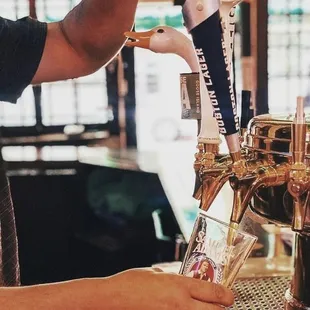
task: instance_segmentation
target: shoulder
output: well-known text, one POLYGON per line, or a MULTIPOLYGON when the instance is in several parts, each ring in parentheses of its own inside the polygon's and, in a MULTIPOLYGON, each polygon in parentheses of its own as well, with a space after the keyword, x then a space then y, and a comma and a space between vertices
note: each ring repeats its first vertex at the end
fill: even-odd
POLYGON ((35 73, 41 59, 45 43, 47 32, 47 27, 46 23, 39 22, 31 18, 27 17, 14 21, 0 17, 0 100, 14 102, 19 98, 23 91, 30 83, 35 73))
POLYGON ((29 17, 22 18, 15 21, 0 17, 0 48, 1 50, 8 49, 12 46, 17 46, 15 45, 20 44, 26 45, 32 45, 38 42, 42 38, 46 37, 47 31, 47 24, 40 22, 29 17), (1 43, 6 43, 5 45, 1 43))

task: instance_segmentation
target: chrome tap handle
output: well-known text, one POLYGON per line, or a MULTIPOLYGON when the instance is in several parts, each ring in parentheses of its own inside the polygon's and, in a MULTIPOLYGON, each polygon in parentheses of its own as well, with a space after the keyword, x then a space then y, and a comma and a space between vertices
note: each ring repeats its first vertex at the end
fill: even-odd
POLYGON ((302 167, 300 168, 305 169, 305 163, 306 139, 306 135, 307 127, 305 118, 304 107, 304 98, 302 97, 298 97, 297 100, 297 105, 295 117, 292 127, 292 153, 293 165, 301 165, 302 167))
POLYGON ((304 107, 304 98, 298 97, 297 101, 297 105, 295 117, 292 126, 292 164, 289 178, 288 187, 289 192, 293 198, 294 202, 294 210, 292 227, 294 231, 302 231, 304 227, 306 212, 307 199, 306 198, 310 180, 307 174, 307 167, 305 163, 306 139, 307 130, 307 126, 305 118, 304 107))

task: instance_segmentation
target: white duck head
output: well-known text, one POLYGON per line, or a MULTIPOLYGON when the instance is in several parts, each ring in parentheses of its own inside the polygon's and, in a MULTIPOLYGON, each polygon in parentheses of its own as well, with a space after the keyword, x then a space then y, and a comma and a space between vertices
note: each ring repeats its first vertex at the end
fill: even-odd
MULTIPOLYGON (((198 60, 192 41, 185 35, 179 31, 173 28, 165 26, 160 26, 146 32, 126 32, 125 36, 129 39, 125 45, 132 47, 138 47, 150 50, 156 53, 160 53, 165 54, 170 53, 178 55, 184 59, 190 67, 192 72, 200 72, 200 68, 198 60)), ((213 110, 212 106, 205 83, 203 83, 203 78, 200 79, 201 84, 200 91, 201 91, 202 109, 202 120, 203 118, 199 139, 203 143, 208 143, 212 141, 215 143, 220 143, 219 132, 217 122, 213 117, 213 110)))
POLYGON ((199 72, 199 67, 196 54, 191 40, 185 35, 179 31, 171 27, 165 26, 158 26, 149 31, 143 32, 126 32, 125 35, 129 40, 127 41, 126 46, 133 47, 138 47, 150 50, 156 53, 169 54, 169 53, 178 55, 184 59, 188 64, 193 72, 199 72))

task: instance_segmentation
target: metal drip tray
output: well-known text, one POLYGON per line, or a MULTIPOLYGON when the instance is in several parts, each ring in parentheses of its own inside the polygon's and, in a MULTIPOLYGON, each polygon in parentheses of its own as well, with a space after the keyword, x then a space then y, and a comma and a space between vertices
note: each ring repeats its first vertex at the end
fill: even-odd
POLYGON ((289 286, 290 277, 270 277, 268 278, 256 278, 240 279, 236 282, 234 287, 235 297, 235 305, 228 309, 249 310, 281 310, 285 308, 284 297, 285 293, 289 286))

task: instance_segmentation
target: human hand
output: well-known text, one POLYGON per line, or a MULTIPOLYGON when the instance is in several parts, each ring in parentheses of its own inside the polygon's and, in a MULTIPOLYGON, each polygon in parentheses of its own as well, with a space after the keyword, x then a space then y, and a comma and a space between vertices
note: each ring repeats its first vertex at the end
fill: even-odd
POLYGON ((104 309, 114 310, 166 310, 170 309, 187 310, 212 310, 221 309, 222 306, 231 306, 234 300, 233 293, 222 286, 207 282, 189 278, 179 275, 164 273, 157 269, 135 269, 123 272, 111 277, 107 278, 107 289, 101 293, 105 295, 104 309))
POLYGON ((1 309, 20 310, 60 310, 64 309, 73 310, 167 310, 213 310, 222 309, 222 306, 230 306, 233 302, 233 295, 231 291, 221 286, 208 282, 182 276, 174 274, 164 273, 156 269, 134 269, 117 274, 117 275, 102 279, 84 279, 76 280, 60 283, 24 287, 10 288, 0 288, 0 297, 1 309))

